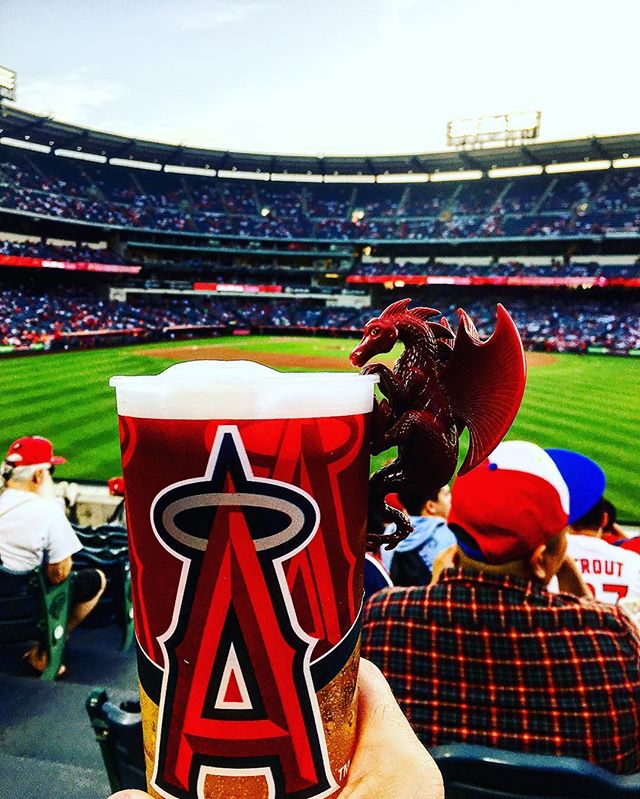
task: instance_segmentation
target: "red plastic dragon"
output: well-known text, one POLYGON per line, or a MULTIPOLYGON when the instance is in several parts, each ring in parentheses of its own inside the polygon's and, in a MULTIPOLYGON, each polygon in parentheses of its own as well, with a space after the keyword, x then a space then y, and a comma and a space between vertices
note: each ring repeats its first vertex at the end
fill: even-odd
POLYGON ((458 310, 458 328, 455 334, 444 316, 438 321, 427 321, 441 313, 428 307, 409 308, 410 298, 394 303, 366 324, 362 339, 350 356, 351 365, 362 368, 362 374, 379 374, 379 388, 384 397, 374 408, 372 440, 372 453, 376 454, 396 445, 399 453, 396 459, 373 474, 370 483, 370 508, 396 523, 396 532, 382 535, 369 534, 368 541, 371 545, 385 544, 390 550, 413 530, 406 514, 386 504, 386 495, 399 490, 420 493, 442 487, 453 477, 458 457, 459 437, 465 426, 469 429, 469 450, 459 473, 463 474, 477 465, 496 447, 508 430, 520 406, 526 382, 526 364, 521 340, 513 321, 503 305, 497 305, 497 325, 489 340, 481 341, 472 320, 463 309, 458 310), (365 365, 375 355, 390 351, 398 339, 406 346, 392 369, 380 363, 365 365))

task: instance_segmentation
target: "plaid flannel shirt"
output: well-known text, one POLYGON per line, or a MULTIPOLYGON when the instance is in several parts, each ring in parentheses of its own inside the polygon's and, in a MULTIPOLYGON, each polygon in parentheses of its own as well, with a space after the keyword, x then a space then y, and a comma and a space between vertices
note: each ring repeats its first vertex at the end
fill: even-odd
POLYGON ((567 594, 552 594, 534 582, 508 576, 502 577, 449 568, 437 584, 426 587, 387 589, 373 596, 366 605, 362 654, 377 664, 385 674, 398 701, 423 744, 428 747, 451 742, 473 743, 516 751, 572 756, 588 760, 619 774, 640 771, 640 640, 634 627, 617 608, 567 594))

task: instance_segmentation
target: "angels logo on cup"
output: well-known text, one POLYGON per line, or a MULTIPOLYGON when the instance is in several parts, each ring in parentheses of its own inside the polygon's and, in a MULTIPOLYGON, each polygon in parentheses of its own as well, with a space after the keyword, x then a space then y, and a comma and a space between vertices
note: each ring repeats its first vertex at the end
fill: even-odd
POLYGON ((202 795, 206 774, 237 776, 265 775, 269 799, 307 799, 331 795, 338 787, 330 769, 325 739, 310 670, 311 653, 315 642, 298 624, 282 564, 306 546, 317 531, 320 510, 312 497, 298 487, 278 481, 254 476, 237 426, 219 426, 204 477, 172 484, 157 495, 150 512, 154 531, 164 547, 184 562, 171 626, 160 639, 165 658, 153 784, 163 796, 185 799, 202 795))

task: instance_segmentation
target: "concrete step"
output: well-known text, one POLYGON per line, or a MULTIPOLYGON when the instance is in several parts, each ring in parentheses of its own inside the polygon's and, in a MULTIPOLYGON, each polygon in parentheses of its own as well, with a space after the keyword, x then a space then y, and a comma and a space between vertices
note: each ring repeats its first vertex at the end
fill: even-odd
POLYGON ((138 691, 136 657, 133 649, 127 652, 120 652, 120 631, 114 627, 92 629, 78 628, 70 638, 65 659, 69 674, 64 681, 79 683, 93 687, 97 686, 124 691, 136 696, 138 691))
POLYGON ((97 770, 66 764, 41 760, 26 756, 14 756, 2 751, 0 755, 0 796, 4 799, 106 799, 110 794, 109 784, 104 769, 97 770))
POLYGON ((0 660, 0 799, 106 799, 110 792, 101 754, 85 709, 85 700, 94 687, 106 688, 112 701, 119 702, 137 696, 137 680, 135 652, 119 652, 120 632, 114 627, 97 629, 77 629, 71 636, 66 652, 67 678, 53 682, 45 682, 35 677, 26 676, 19 649, 12 653, 3 651, 0 660))
POLYGON ((85 709, 85 701, 90 689, 86 685, 55 683, 2 675, 0 679, 0 703, 2 723, 0 727, 0 750, 4 754, 66 764, 102 772, 103 768, 101 755, 85 709))
MULTIPOLYGON (((120 631, 115 627, 110 627, 91 629, 82 627, 72 632, 65 653, 65 663, 67 667, 67 674, 61 682, 68 683, 78 683, 86 686, 112 688, 137 694, 137 681, 136 658, 133 649, 127 652, 120 652, 120 631)), ((16 677, 24 677, 29 676, 21 657, 25 646, 1 652, 0 657, 0 673, 16 677)), ((38 677, 31 677, 31 682, 39 682, 38 677)))

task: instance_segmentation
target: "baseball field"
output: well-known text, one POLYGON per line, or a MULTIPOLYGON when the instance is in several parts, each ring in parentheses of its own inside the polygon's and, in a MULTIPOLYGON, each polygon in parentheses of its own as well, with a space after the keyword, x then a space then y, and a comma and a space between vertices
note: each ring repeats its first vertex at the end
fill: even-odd
MULTIPOLYGON (((0 361, 0 446, 4 452, 12 440, 27 433, 48 436, 69 461, 56 472, 60 478, 103 480, 120 473, 118 441, 114 394, 107 381, 112 375, 155 374, 176 362, 197 358, 252 359, 282 370, 349 370, 348 354, 356 342, 350 339, 282 337, 235 337, 109 349, 38 355, 0 361)), ((640 521, 640 491, 638 443, 640 398, 640 364, 631 358, 529 353, 528 383, 522 408, 507 437, 531 440, 545 447, 552 446, 578 450, 600 462, 607 475, 607 496, 617 505, 621 521, 640 521)))

